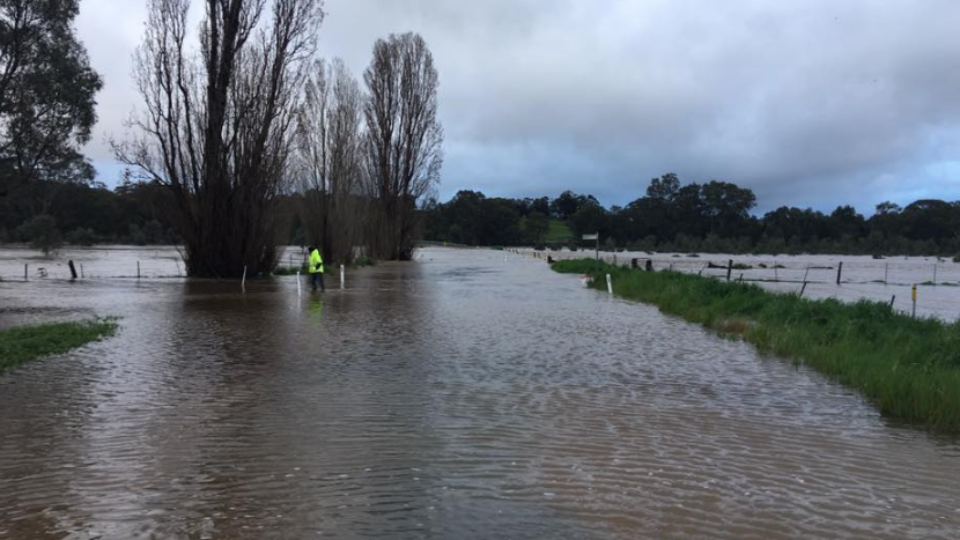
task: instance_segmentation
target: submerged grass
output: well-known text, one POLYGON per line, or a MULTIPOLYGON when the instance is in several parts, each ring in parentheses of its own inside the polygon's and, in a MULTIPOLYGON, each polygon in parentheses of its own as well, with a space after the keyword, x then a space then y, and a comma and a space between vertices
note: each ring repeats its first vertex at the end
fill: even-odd
POLYGON ((116 319, 97 319, 92 321, 56 323, 12 328, 0 331, 0 372, 25 362, 44 356, 63 353, 86 344, 112 335, 117 329, 116 319))
POLYGON ((759 348, 813 367, 843 384, 858 390, 885 415, 926 424, 945 431, 960 431, 960 323, 947 323, 931 318, 914 318, 894 312, 886 303, 865 301, 849 304, 834 300, 807 300, 793 295, 768 292, 755 285, 731 282, 675 272, 647 272, 603 265, 597 273, 594 259, 559 261, 551 267, 558 272, 594 275, 593 288, 606 288, 602 274, 611 274, 615 294, 656 305, 665 313, 676 315, 724 333, 739 335, 759 348))

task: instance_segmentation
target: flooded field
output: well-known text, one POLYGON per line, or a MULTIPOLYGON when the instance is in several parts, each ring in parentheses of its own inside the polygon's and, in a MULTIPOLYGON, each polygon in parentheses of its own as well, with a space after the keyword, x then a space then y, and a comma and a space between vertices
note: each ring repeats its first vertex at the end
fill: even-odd
POLYGON ((295 278, 248 282, 245 294, 236 282, 192 281, 174 278, 175 250, 111 251, 109 265, 94 253, 83 265, 91 277, 74 283, 49 277, 23 281, 21 253, 0 252, 0 324, 111 314, 122 317, 118 336, 63 356, 32 362, 0 376, 0 538, 17 539, 558 538, 957 539, 960 521, 960 441, 886 421, 852 392, 820 376, 658 312, 656 308, 609 297, 581 287, 576 277, 554 274, 539 260, 491 250, 422 250, 416 264, 385 264, 347 274, 347 289, 299 297, 295 278), (129 279, 138 259, 150 279, 129 279))
MULTIPOLYGON (((948 259, 933 257, 894 257, 875 259, 869 256, 798 255, 794 256, 659 253, 633 252, 614 253, 600 251, 600 258, 611 264, 629 265, 632 258, 637 258, 642 266, 646 260, 652 260, 655 269, 671 269, 683 272, 726 278, 728 260, 750 268, 732 270, 732 278, 754 282, 763 287, 778 292, 799 293, 805 280, 809 283, 804 290, 804 297, 817 299, 834 298, 849 302, 865 299, 883 302, 894 300, 894 309, 906 313, 912 313, 911 287, 918 284, 917 315, 935 317, 949 321, 960 319, 960 264, 948 259), (843 263, 840 286, 835 282, 841 261, 843 263)), ((526 256, 552 257, 556 259, 595 257, 595 251, 548 251, 536 252, 530 248, 517 251, 526 256)))

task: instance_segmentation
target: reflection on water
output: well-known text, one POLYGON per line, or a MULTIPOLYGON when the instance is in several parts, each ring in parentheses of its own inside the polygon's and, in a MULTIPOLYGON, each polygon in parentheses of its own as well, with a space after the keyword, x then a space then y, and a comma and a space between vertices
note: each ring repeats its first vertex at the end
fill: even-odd
POLYGON ((248 283, 245 295, 236 283, 171 280, 1 283, 0 294, 5 310, 55 308, 123 317, 119 336, 68 355, 24 365, 0 378, 0 538, 499 538, 955 538, 960 525, 959 441, 886 422, 853 393, 777 359, 761 357, 747 344, 727 341, 642 305, 617 300, 580 288, 575 278, 553 274, 541 262, 492 252, 427 250, 417 264, 387 264, 348 275, 347 289, 299 296, 294 278, 248 283))

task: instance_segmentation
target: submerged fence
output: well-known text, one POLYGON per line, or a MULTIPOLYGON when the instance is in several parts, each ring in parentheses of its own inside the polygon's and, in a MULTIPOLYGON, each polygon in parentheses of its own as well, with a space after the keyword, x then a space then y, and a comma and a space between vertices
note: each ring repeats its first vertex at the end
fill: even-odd
MULTIPOLYGON (((52 279, 56 280, 85 279, 174 279, 186 277, 186 269, 181 254, 173 247, 163 247, 152 249, 137 249, 126 247, 111 247, 105 248, 72 249, 64 250, 52 257, 43 257, 33 250, 23 249, 0 249, 0 282, 16 282, 52 279)), ((286 248, 280 258, 280 267, 298 268, 306 264, 306 255, 298 248, 286 248)))
MULTIPOLYGON (((920 316, 930 316, 950 321, 960 319, 960 263, 936 257, 894 257, 881 259, 859 256, 833 256, 821 255, 775 256, 709 254, 666 254, 638 252, 600 252, 600 260, 613 265, 690 273, 722 280, 749 282, 775 292, 801 294, 805 297, 817 299, 833 298, 848 302, 854 302, 863 299, 888 303, 897 311, 920 316)), ((596 255, 593 251, 540 251, 529 249, 510 249, 512 253, 530 258, 560 260, 592 258, 596 255)))

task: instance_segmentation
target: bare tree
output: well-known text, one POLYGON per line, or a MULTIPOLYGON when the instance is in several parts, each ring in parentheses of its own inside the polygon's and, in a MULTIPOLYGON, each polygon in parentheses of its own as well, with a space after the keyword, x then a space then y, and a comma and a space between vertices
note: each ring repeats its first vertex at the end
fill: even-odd
POLYGON ((298 159, 303 185, 305 204, 302 221, 307 225, 307 240, 320 246, 327 260, 349 262, 353 256, 353 247, 362 242, 363 227, 368 207, 360 190, 360 139, 362 95, 358 84, 340 59, 329 62, 318 60, 306 85, 304 104, 298 124, 298 159))
POLYGON ((190 51, 187 46, 189 0, 149 0, 149 15, 143 44, 137 49, 134 78, 146 109, 130 121, 137 137, 113 145, 117 156, 137 178, 156 181, 174 193, 189 275, 207 277, 238 277, 246 267, 253 273, 271 271, 278 258, 275 221, 277 198, 289 176, 288 160, 293 150, 296 115, 323 14, 321 0, 272 0, 268 11, 267 0, 205 0, 206 10, 200 29, 200 51, 190 51))
POLYGON ((421 35, 407 33, 378 40, 373 48, 373 59, 364 74, 368 95, 364 108, 367 131, 365 143, 365 167, 379 213, 373 221, 376 255, 382 258, 409 260, 412 255, 418 218, 417 206, 438 183, 442 162, 443 131, 437 116, 437 91, 439 83, 432 55, 421 35))

